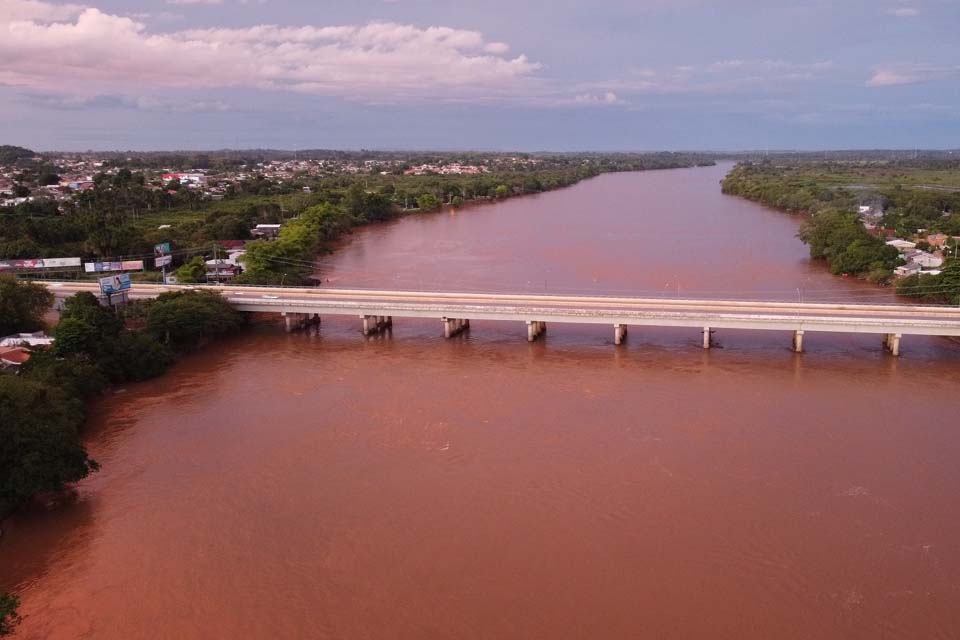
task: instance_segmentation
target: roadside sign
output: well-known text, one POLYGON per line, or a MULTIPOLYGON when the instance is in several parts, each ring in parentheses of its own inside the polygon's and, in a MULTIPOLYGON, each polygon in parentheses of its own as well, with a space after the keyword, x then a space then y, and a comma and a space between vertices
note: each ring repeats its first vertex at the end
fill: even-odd
POLYGON ((168 266, 172 264, 172 256, 168 255, 164 255, 159 257, 155 258, 155 267, 159 268, 160 267, 168 266))
POLYGON ((109 296, 131 288, 130 274, 118 274, 99 279, 100 288, 103 295, 109 296))
POLYGON ((170 253, 170 243, 162 243, 154 245, 154 256, 162 256, 166 255, 170 253))

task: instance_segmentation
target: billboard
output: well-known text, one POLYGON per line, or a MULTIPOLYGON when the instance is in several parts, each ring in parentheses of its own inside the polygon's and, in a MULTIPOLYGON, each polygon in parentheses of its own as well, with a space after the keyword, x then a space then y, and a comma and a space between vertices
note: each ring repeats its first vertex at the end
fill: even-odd
POLYGON ((46 259, 34 259, 6 260, 0 261, 0 271, 7 270, 27 270, 57 268, 77 267, 81 266, 81 258, 48 258, 46 259))
POLYGON ((168 255, 165 255, 160 257, 155 258, 155 267, 159 268, 160 267, 168 266, 172 264, 172 256, 168 255))
POLYGON ((84 263, 84 272, 91 273, 110 272, 132 270, 144 270, 144 261, 138 260, 136 261, 118 261, 102 262, 84 263))
POLYGON ((154 245, 154 256, 162 256, 166 255, 170 253, 170 243, 162 243, 154 245))
POLYGON ((131 288, 131 282, 129 274, 119 274, 98 279, 102 294, 109 296, 131 288))
POLYGON ((43 268, 56 268, 81 267, 81 258, 77 257, 78 258, 47 258, 42 260, 43 264, 43 268))

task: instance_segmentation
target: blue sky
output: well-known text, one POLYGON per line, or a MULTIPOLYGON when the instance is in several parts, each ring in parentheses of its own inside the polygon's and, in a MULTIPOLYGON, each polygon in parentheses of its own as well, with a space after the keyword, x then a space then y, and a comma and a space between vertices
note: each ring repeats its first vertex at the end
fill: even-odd
POLYGON ((205 149, 231 147, 315 148, 563 150, 914 148, 960 148, 960 3, 956 0, 603 0, 507 1, 363 0, 328 2, 268 0, 93 0, 89 3, 0 0, 0 142, 40 149, 205 149))

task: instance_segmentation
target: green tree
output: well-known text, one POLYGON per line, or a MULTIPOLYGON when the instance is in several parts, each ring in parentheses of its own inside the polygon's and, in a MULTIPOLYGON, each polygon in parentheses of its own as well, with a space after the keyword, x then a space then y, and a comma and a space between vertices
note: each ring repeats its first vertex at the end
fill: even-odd
POLYGON ((206 291, 179 291, 163 293, 155 300, 148 303, 146 314, 146 323, 147 331, 157 338, 177 346, 184 347, 197 343, 200 339, 214 337, 236 330, 242 323, 242 316, 216 292, 206 291))
POLYGON ((18 279, 9 275, 0 275, 0 337, 11 333, 36 330, 42 327, 42 316, 53 305, 54 296, 45 286, 18 279))
POLYGON ((440 207, 441 203, 433 194, 426 193, 416 197, 417 205, 420 210, 427 211, 434 210, 440 207))
POLYGON ((175 273, 178 283, 195 283, 204 282, 206 278, 206 264, 202 256, 196 256, 177 269, 175 273))
POLYGON ((19 599, 13 595, 5 594, 0 594, 0 636, 10 635, 19 622, 20 618, 17 612, 19 605, 19 599))
POLYGON ((78 399, 70 397, 57 387, 11 375, 0 375, 0 513, 6 513, 37 493, 59 491, 67 484, 84 478, 99 467, 88 455, 78 437, 78 428, 83 419, 82 403, 78 399))

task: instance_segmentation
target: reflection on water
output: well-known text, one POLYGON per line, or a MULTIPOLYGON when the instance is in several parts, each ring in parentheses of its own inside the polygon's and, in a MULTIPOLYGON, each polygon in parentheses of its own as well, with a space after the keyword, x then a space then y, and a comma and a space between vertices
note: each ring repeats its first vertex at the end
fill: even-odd
MULTIPOLYGON (((960 635, 960 502, 960 434, 956 427, 958 346, 946 340, 907 338, 899 361, 882 353, 878 337, 807 334, 805 355, 791 353, 789 333, 718 332, 719 349, 704 352, 696 330, 633 328, 623 348, 613 348, 612 327, 552 325, 544 341, 528 345, 522 323, 474 322, 468 334, 444 341, 439 320, 397 320, 391 335, 363 339, 354 318, 330 318, 313 331, 288 336, 269 326, 185 359, 168 376, 105 398, 94 415, 89 447, 105 468, 80 486, 75 500, 52 510, 38 508, 11 519, 0 544, 0 588, 18 588, 28 617, 20 632, 23 638, 457 638, 470 637, 953 638, 960 635)), ((330 281, 350 286, 446 287, 467 290, 569 289, 598 292, 659 290, 787 294, 801 286, 826 298, 854 295, 889 300, 888 292, 830 276, 806 261, 793 218, 718 194, 723 168, 604 176, 568 190, 450 214, 417 217, 365 230, 320 266, 330 281)))

